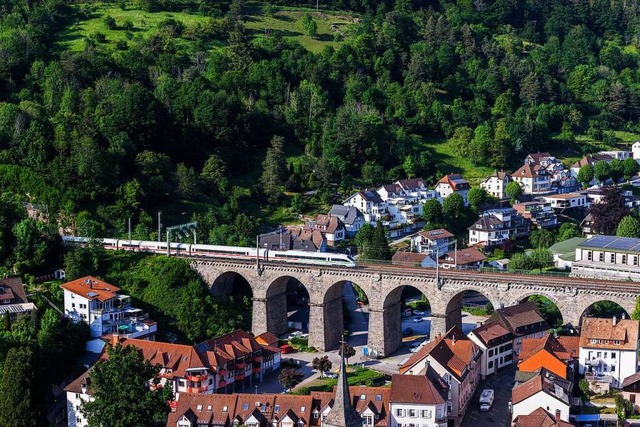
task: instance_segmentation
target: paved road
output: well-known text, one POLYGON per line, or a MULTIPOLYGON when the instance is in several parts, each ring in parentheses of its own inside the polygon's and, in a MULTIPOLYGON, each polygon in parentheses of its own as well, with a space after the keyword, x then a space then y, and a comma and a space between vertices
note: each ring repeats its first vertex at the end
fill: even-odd
POLYGON ((480 383, 473 399, 462 422, 461 427, 508 427, 510 424, 510 418, 509 403, 514 382, 516 368, 515 364, 502 369, 498 374, 488 377, 485 381, 480 383), (480 411, 479 406, 479 396, 485 388, 492 388, 495 392, 494 402, 490 410, 486 412, 480 411))

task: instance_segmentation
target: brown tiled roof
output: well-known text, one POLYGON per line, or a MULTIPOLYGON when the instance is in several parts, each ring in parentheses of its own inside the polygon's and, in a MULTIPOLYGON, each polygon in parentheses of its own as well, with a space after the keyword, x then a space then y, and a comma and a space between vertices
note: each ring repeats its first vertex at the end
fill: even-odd
POLYGON ((602 161, 608 161, 613 160, 611 156, 607 154, 597 154, 593 155, 588 155, 583 157, 583 158, 571 165, 571 169, 580 168, 583 166, 589 165, 594 166, 597 162, 602 161))
POLYGON ((405 190, 410 190, 421 187, 422 186, 426 186, 423 179, 421 178, 408 178, 410 179, 406 179, 397 181, 397 184, 405 190))
POLYGON ((264 346, 273 346, 273 345, 277 346, 279 342, 279 341, 278 337, 274 334, 270 332, 265 332, 255 337, 256 341, 260 344, 264 346))
POLYGON ((120 288, 105 282, 92 276, 88 276, 71 281, 61 285, 62 288, 90 300, 96 299, 100 301, 105 301, 115 297, 120 288))
POLYGON ((527 302, 495 310, 490 319, 497 320, 507 329, 516 336, 528 335, 535 332, 549 329, 548 325, 541 314, 534 302, 527 302), (517 329, 529 325, 535 325, 540 323, 542 324, 522 331, 517 331, 517 329))
POLYGON ((24 286, 22 282, 20 277, 8 277, 0 280, 0 287, 10 290, 13 295, 14 301, 11 303, 26 303, 28 302, 24 286))
POLYGON ((587 317, 582 320, 580 340, 580 347, 597 348, 607 348, 625 350, 636 350, 638 346, 639 331, 640 321, 628 319, 617 320, 614 326, 612 318, 595 318, 587 317), (596 339, 602 341, 599 343, 591 343, 590 339, 596 339), (619 341, 619 344, 614 344, 614 341, 619 341))
POLYGON ((524 165, 520 167, 517 171, 513 173, 513 177, 516 178, 533 178, 538 175, 536 172, 535 168, 530 164, 524 164, 524 165))
POLYGON ((358 413, 362 414, 369 407, 374 413, 379 415, 379 420, 386 424, 387 407, 390 401, 391 389, 383 387, 354 386, 349 388, 353 401, 352 405, 358 413))
POLYGON ((453 174, 448 174, 441 178, 436 185, 441 184, 445 184, 450 186, 453 191, 468 189, 469 185, 467 181, 459 174, 455 174, 451 173, 453 174))
POLYGON ((440 257, 439 262, 442 263, 450 263, 455 261, 457 265, 465 265, 480 262, 486 260, 487 257, 480 251, 473 247, 461 249, 457 251, 457 260, 456 257, 456 251, 450 251, 440 257))
POLYGON ((510 181, 511 180, 511 176, 506 172, 502 170, 503 171, 499 171, 495 170, 490 176, 486 178, 483 182, 487 182, 492 178, 494 177, 500 180, 505 180, 505 178, 510 181))
POLYGON ((302 419, 306 425, 309 425, 312 418, 313 404, 313 398, 309 395, 288 395, 276 395, 275 398, 274 409, 272 415, 272 419, 276 419, 280 420, 288 413, 296 414, 295 415, 294 423, 298 419, 302 419), (275 406, 278 405, 278 412, 275 412, 275 406))
POLYGON ((473 330, 472 333, 477 337, 488 347, 491 340, 502 338, 512 338, 512 334, 497 321, 489 321, 473 330))
POLYGON ((402 251, 397 251, 392 257, 392 264, 413 266, 417 264, 421 264, 425 259, 428 255, 421 253, 410 252, 402 251))
POLYGON ((472 341, 457 327, 452 327, 444 336, 438 337, 421 348, 418 352, 414 353, 404 365, 400 367, 400 374, 407 372, 413 366, 426 357, 430 356, 459 380, 462 379, 464 370, 468 367, 473 359, 475 352, 479 350, 476 344, 472 341))
POLYGON ((569 398, 566 394, 567 388, 570 388, 570 382, 567 381, 555 376, 544 368, 541 368, 540 374, 521 384, 514 387, 512 391, 512 402, 514 405, 531 397, 540 392, 543 392, 569 405, 569 398), (559 396, 556 394, 556 389, 564 393, 559 396))
POLYGON ((513 423, 513 427, 574 427, 573 424, 560 420, 556 420, 555 416, 540 407, 539 407, 528 415, 520 415, 515 418, 513 423))
POLYGON ((522 341, 522 345, 519 356, 520 360, 525 360, 532 356, 536 353, 543 349, 554 355, 560 360, 565 362, 571 358, 577 358, 579 350, 579 337, 570 337, 566 336, 562 337, 556 337, 550 334, 543 337, 535 338, 527 338, 522 341))
POLYGON ((237 395, 215 394, 207 395, 185 394, 180 393, 176 406, 176 410, 169 413, 167 425, 172 427, 176 426, 179 419, 185 414, 188 418, 192 418, 194 423, 203 422, 207 425, 220 425, 227 426, 231 425, 231 420, 235 412, 237 395), (226 411, 222 410, 226 407, 226 411))
POLYGON ((622 388, 623 390, 627 387, 636 383, 640 380, 640 372, 637 372, 623 379, 622 388))
MULTIPOLYGON (((120 338, 120 342, 123 346, 130 345, 136 347, 144 359, 148 360, 153 365, 158 365, 166 369, 171 369, 172 373, 166 375, 169 377, 184 377, 187 369, 206 368, 208 364, 205 358, 201 357, 200 353, 192 346, 184 345, 155 341, 149 341, 140 339, 120 338)), ((106 352, 103 358, 108 358, 106 352)))
POLYGON ((535 163, 539 163, 545 158, 551 157, 550 153, 548 152, 538 152, 536 153, 529 153, 527 157, 531 157, 531 158, 535 163))
POLYGON ((64 392, 78 393, 78 394, 82 393, 82 385, 89 385, 87 394, 92 394, 91 391, 89 376, 90 375, 89 370, 87 370, 64 388, 64 392))
POLYGON ((441 392, 426 375, 403 375, 395 374, 392 378, 392 385, 390 397, 390 401, 395 403, 422 404, 442 404, 446 401, 441 392))
POLYGON ((445 229, 441 228, 438 229, 437 229, 426 231, 420 231, 418 234, 423 237, 430 240, 436 240, 455 237, 454 236, 454 235, 445 229))

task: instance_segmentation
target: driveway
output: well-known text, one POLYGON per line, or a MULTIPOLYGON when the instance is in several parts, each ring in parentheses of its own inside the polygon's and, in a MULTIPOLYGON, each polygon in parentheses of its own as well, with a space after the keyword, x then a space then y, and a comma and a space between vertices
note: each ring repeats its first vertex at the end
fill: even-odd
POLYGON ((497 374, 490 376, 484 381, 480 383, 463 419, 461 427, 488 427, 495 426, 508 427, 511 423, 511 417, 509 407, 509 403, 513 386, 516 369, 516 365, 512 364, 498 372, 497 374), (482 390, 487 388, 494 389, 495 395, 493 404, 490 410, 486 412, 480 411, 479 406, 479 400, 482 390))

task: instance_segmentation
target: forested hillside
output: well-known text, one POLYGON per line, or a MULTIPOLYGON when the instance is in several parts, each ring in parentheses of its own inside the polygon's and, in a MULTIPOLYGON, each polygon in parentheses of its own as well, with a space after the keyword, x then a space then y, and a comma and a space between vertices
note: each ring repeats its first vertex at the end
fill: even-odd
MULTIPOLYGON (((473 167, 486 167, 474 173, 518 164, 527 152, 543 149, 571 157, 634 138, 638 130, 640 79, 638 72, 639 18, 637 1, 585 0, 529 1, 394 1, 348 0, 319 1, 320 11, 315 11, 316 1, 275 1, 271 4, 218 1, 120 1, 115 3, 0 0, 0 186, 26 200, 47 205, 50 218, 83 234, 123 234, 131 216, 136 237, 148 238, 155 228, 155 210, 164 209, 167 226, 192 217, 199 220, 203 240, 218 243, 249 243, 262 222, 280 207, 293 203, 291 214, 328 201, 352 187, 417 175, 432 179, 445 172, 467 172, 473 167), (132 19, 108 14, 108 10, 161 14, 132 19), (314 199, 305 199, 292 193, 319 189, 314 199)), ((7 231, 13 226, 9 220, 1 222, 7 231)))

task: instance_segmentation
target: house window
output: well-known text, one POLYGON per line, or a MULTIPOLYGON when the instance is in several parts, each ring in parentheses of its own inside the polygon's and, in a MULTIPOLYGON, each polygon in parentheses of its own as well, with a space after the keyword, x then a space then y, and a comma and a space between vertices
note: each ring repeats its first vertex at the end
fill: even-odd
POLYGON ((633 265, 636 266, 638 265, 638 256, 634 256, 633 259, 633 265))
POLYGON ((314 419, 318 419, 319 418, 319 414, 316 412, 314 412, 313 417, 314 419))
POLYGON ((397 409, 396 412, 396 416, 401 417, 405 416, 404 415, 404 410, 402 409, 397 409))
POLYGON ((494 364, 493 360, 492 362, 491 360, 488 364, 488 368, 491 369, 493 368, 494 364))
POLYGON ((227 406, 223 406, 223 407, 222 411, 224 412, 228 412, 228 408, 227 406))
POLYGON ((301 410, 302 414, 303 413, 306 411, 306 407, 304 406, 302 406, 300 410, 301 410))
POLYGON ((276 404, 274 407, 274 411, 275 413, 279 413, 280 409, 280 405, 276 404))
POLYGON ((248 403, 244 403, 242 407, 243 407, 243 410, 248 410, 249 406, 249 404, 248 403))
POLYGON ((613 353, 612 351, 611 358, 612 359, 616 359, 616 353, 613 353))
POLYGON ((636 399, 636 397, 635 393, 631 393, 629 396, 629 398, 630 402, 635 403, 636 399))
POLYGON ((621 260, 622 264, 627 264, 627 256, 628 255, 624 254, 621 256, 621 260))
POLYGON ((604 253, 600 253, 599 256, 599 260, 600 262, 604 262, 604 253))
POLYGON ((616 368, 616 367, 615 365, 611 365, 611 372, 615 372, 616 368))
POLYGON ((416 418, 417 416, 417 411, 414 409, 409 409, 409 416, 412 418, 416 418))
POLYGON ((431 418, 431 411, 429 410, 421 410, 422 418, 428 419, 431 418))
POLYGON ((611 263, 615 263, 615 254, 611 254, 610 257, 610 261, 611 263))

